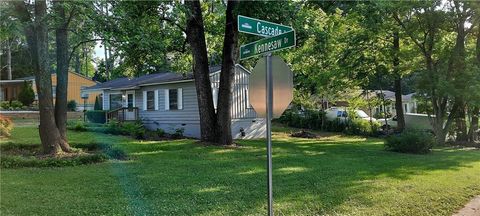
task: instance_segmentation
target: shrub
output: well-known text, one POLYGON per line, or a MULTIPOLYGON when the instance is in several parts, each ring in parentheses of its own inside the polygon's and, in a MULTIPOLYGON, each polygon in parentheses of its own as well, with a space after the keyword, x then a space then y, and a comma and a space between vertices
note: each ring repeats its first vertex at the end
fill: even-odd
POLYGON ((142 121, 128 122, 121 122, 113 120, 110 120, 106 125, 106 131, 107 133, 124 135, 129 135, 137 139, 144 139, 146 134, 146 131, 141 122, 142 121))
POLYGON ((338 119, 338 118, 332 121, 326 121, 325 128, 326 131, 333 132, 342 132, 346 129, 347 125, 344 120, 338 119))
POLYGON ((324 114, 322 111, 312 110, 306 110, 301 112, 294 110, 288 110, 284 112, 284 113, 278 120, 279 122, 287 125, 287 126, 299 128, 314 129, 320 129, 322 125, 322 119, 324 114))
POLYGON ((10 136, 10 133, 13 128, 13 123, 10 118, 0 115, 0 136, 2 136, 6 137, 10 136))
POLYGON ((433 136, 429 133, 421 131, 415 130, 405 130, 403 133, 390 136, 386 138, 385 145, 385 149, 391 151, 406 153, 424 154, 429 153, 435 142, 433 136))
POLYGON ((184 130, 186 129, 182 128, 177 128, 173 134, 171 134, 171 138, 175 139, 182 138, 184 133, 184 130))
POLYGON ((145 139, 145 137, 146 131, 141 122, 125 122, 121 124, 121 126, 122 134, 127 135, 129 135, 135 138, 136 139, 145 139))
POLYGON ((156 131, 156 133, 158 137, 165 137, 166 134, 164 130, 160 128, 159 127, 156 131))
POLYGON ((84 122, 82 121, 76 121, 71 124, 69 123, 71 122, 68 123, 67 128, 71 130, 78 131, 87 131, 87 128, 84 122))
POLYGON ((100 102, 100 98, 98 95, 95 99, 94 110, 102 110, 102 104, 100 102))
POLYGON ((345 133, 353 135, 376 136, 380 130, 380 123, 378 122, 374 122, 370 123, 370 121, 363 119, 357 119, 359 118, 349 121, 345 129, 345 133))
POLYGON ((86 117, 89 122, 96 123, 100 123, 102 124, 106 122, 106 111, 102 110, 89 110, 85 112, 86 117))
POLYGON ((10 106, 10 105, 9 101, 1 101, 0 104, 0 108, 3 110, 7 110, 10 106))
POLYGON ((18 95, 18 100, 25 106, 29 106, 33 103, 35 99, 35 95, 34 91, 30 82, 24 81, 22 88, 18 95))
POLYGON ((15 101, 15 100, 13 101, 4 101, 0 102, 0 108, 3 110, 19 110, 29 108, 25 106, 19 101, 15 101))
POLYGON ((67 102, 67 110, 70 111, 76 111, 77 107, 77 102, 75 100, 71 100, 67 102))

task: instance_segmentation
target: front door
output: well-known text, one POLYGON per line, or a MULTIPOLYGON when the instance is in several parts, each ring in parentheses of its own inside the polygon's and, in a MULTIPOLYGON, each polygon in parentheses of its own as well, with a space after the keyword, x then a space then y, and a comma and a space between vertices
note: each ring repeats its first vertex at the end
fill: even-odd
POLYGON ((136 110, 132 108, 136 107, 135 106, 135 91, 127 91, 126 94, 126 107, 128 108, 126 111, 126 116, 125 114, 126 119, 124 120, 136 120, 136 110))

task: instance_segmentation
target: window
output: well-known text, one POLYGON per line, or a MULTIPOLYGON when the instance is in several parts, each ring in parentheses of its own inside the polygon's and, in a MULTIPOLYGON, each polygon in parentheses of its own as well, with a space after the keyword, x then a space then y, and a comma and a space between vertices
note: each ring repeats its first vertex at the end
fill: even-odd
POLYGON ((117 109, 122 107, 122 94, 110 94, 109 103, 110 101, 110 110, 112 110, 117 109))
POLYGON ((176 89, 169 89, 169 108, 170 110, 174 110, 178 109, 178 90, 176 89))
POLYGON ((147 91, 146 95, 147 101, 146 99, 147 105, 147 110, 154 110, 155 108, 155 96, 154 91, 147 91))
POLYGON ((407 113, 408 111, 408 104, 404 104, 404 112, 407 113))
POLYGON ((347 112, 345 111, 337 111, 337 117, 348 117, 347 112))
MULTIPOLYGON (((143 110, 158 110, 158 90, 154 90, 156 91, 143 91, 143 110)), ((135 96, 133 96, 133 106, 135 106, 135 96)), ((127 104, 128 102, 128 97, 127 99, 127 104)))
POLYGON ((127 94, 127 107, 129 108, 133 108, 134 106, 133 99, 134 101, 133 96, 133 94, 127 94))
POLYGON ((183 109, 183 93, 182 88, 177 88, 179 89, 165 89, 165 99, 164 97, 165 103, 165 110, 178 110, 183 109))

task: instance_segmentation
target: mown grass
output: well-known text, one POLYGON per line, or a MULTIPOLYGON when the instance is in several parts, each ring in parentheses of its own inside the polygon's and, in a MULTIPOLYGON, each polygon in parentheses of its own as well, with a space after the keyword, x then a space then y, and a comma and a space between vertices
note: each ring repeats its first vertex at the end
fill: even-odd
MULTIPOLYGON (((158 141, 136 141, 126 137, 87 132, 69 132, 70 142, 81 143, 99 142, 111 144, 126 151, 131 159, 127 161, 112 161, 105 163, 72 167, 1 169, 0 211, 2 215, 262 215, 266 214, 265 147, 263 140, 239 141, 241 148, 203 147, 194 140, 158 141)), ((274 211, 279 215, 450 215, 465 204, 472 196, 480 194, 480 150, 438 149, 427 155, 412 155, 383 151, 383 140, 331 135, 318 139, 294 139, 281 132, 275 132, 273 145, 274 211)), ((7 142, 39 144, 37 128, 27 127, 14 128, 11 139, 0 142, 7 142)), ((277 127, 277 131, 289 131, 277 127)))

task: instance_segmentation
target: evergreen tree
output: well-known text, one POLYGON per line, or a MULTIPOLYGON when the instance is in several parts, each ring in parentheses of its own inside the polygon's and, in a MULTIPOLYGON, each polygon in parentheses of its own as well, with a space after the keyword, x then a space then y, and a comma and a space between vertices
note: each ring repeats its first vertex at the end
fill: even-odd
POLYGON ((32 87, 31 83, 24 81, 22 88, 18 96, 18 100, 25 106, 29 106, 33 103, 35 98, 35 94, 32 87))
POLYGON ((100 102, 98 95, 95 99, 94 110, 102 110, 102 106, 100 102))

